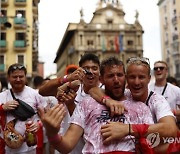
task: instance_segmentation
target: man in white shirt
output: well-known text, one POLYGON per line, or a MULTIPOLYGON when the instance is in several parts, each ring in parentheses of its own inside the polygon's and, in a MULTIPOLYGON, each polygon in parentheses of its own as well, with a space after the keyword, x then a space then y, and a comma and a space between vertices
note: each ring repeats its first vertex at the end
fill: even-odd
POLYGON ((180 116, 180 88, 172 84, 167 82, 168 70, 168 66, 166 62, 164 61, 156 61, 154 64, 154 69, 155 83, 150 84, 149 86, 150 90, 151 90, 163 96, 168 102, 173 112, 178 119, 180 116))

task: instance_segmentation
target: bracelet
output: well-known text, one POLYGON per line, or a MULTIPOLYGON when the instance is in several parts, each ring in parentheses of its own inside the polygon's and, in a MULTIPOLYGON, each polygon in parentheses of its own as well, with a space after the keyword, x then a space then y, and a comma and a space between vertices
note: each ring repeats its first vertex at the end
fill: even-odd
POLYGON ((67 82, 68 82, 67 76, 66 74, 63 78, 59 77, 58 80, 58 82, 60 86, 67 82))
POLYGON ((131 124, 129 122, 128 126, 129 124, 129 130, 128 135, 131 135, 131 124))
POLYGON ((68 82, 67 76, 66 74, 63 78, 63 84, 67 82, 68 82))
POLYGON ((48 141, 51 142, 60 142, 62 138, 63 137, 58 134, 55 135, 51 137, 48 137, 48 141))
POLYGON ((106 104, 106 100, 110 98, 110 97, 106 95, 102 97, 100 103, 102 104, 106 104))

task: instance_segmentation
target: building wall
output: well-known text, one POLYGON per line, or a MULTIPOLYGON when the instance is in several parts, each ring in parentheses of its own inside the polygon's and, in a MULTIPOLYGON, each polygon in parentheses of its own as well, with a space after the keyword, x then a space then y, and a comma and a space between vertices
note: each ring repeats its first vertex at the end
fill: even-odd
POLYGON ((161 40, 161 48, 162 56, 163 60, 167 62, 169 67, 169 75, 176 77, 179 81, 180 79, 180 1, 178 0, 159 0, 158 4, 159 8, 160 20, 161 40))
MULTIPOLYGON (((33 77, 34 74, 38 74, 37 65, 38 51, 36 47, 36 49, 37 55, 36 53, 33 57, 34 47, 33 49, 34 33, 37 28, 35 25, 35 21, 39 20, 38 19, 38 5, 39 1, 35 0, 25 0, 24 2, 20 2, 17 4, 15 4, 15 0, 7 0, 4 2, 1 1, 1 10, 5 10, 8 14, 1 16, 0 20, 2 21, 2 17, 6 17, 8 22, 8 23, 12 24, 10 28, 7 28, 4 24, 4 22, 1 22, 1 28, 0 26, 1 35, 2 37, 2 33, 6 33, 6 40, 5 38, 6 43, 6 47, 0 47, 0 55, 4 55, 4 61, 5 69, 1 70, 0 71, 0 75, 4 77, 8 68, 11 64, 19 62, 18 61, 18 56, 23 55, 24 57, 24 62, 21 63, 26 66, 27 70, 27 76, 29 80, 33 77), (25 43, 24 47, 19 47, 15 49, 14 45, 14 41, 17 40, 16 37, 16 33, 24 33, 24 39, 25 43), (23 24, 15 24, 14 21, 17 16, 16 10, 24 10, 25 12, 25 23, 23 24), (33 65, 35 61, 34 59, 36 59, 36 68, 34 71, 33 66, 33 65)), ((38 42, 38 38, 36 36, 36 42, 38 42)), ((0 65, 3 65, 2 61, 0 61, 0 65)))
POLYGON ((57 55, 54 61, 57 65, 57 76, 63 75, 64 70, 66 66, 70 64, 74 64, 78 65, 79 60, 84 53, 89 52, 96 54, 100 59, 100 61, 105 58, 111 56, 115 56, 119 58, 126 64, 127 59, 130 57, 143 57, 143 44, 142 40, 143 30, 138 20, 138 15, 133 24, 129 24, 125 22, 124 17, 125 13, 124 13, 122 8, 119 6, 113 7, 115 6, 109 3, 105 6, 107 7, 102 7, 98 6, 90 22, 91 23, 85 23, 82 16, 79 23, 73 23, 72 25, 70 22, 57 52, 57 55), (121 51, 120 50, 116 51, 115 45, 118 40, 119 48, 123 47, 121 51), (123 36, 120 44, 119 38, 123 36))

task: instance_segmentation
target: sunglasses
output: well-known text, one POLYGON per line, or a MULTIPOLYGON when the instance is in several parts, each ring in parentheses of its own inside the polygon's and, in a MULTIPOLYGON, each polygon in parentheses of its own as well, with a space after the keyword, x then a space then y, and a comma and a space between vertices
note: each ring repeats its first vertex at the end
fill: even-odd
POLYGON ((20 66, 14 66, 13 65, 12 70, 17 70, 17 69, 21 70, 26 68, 22 65, 18 65, 20 66))
POLYGON ((165 69, 165 67, 154 67, 154 71, 161 70, 161 71, 165 69))
POLYGON ((127 62, 128 63, 134 63, 138 61, 139 61, 147 65, 150 65, 150 62, 148 58, 144 57, 140 58, 141 57, 132 57, 128 59, 127 62))

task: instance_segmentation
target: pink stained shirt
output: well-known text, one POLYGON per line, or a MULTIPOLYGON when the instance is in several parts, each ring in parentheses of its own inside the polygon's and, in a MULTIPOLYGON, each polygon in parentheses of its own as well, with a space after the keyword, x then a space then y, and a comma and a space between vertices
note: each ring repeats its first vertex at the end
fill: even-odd
POLYGON ((101 126, 111 121, 114 122, 122 122, 126 124, 130 123, 133 124, 153 124, 153 119, 150 111, 148 107, 148 106, 141 102, 135 102, 131 101, 131 102, 127 100, 123 101, 124 106, 129 111, 125 113, 126 114, 120 116, 110 117, 110 113, 107 107, 98 103, 92 98, 88 96, 88 97, 84 98, 77 106, 71 118, 71 123, 76 124, 83 128, 84 129, 84 133, 85 145, 83 149, 83 153, 87 154, 88 153, 102 153, 114 151, 127 151, 134 152, 135 150, 135 146, 133 140, 128 136, 116 142, 115 141, 111 144, 107 146, 103 144, 102 136, 101 136, 100 132, 101 126))

